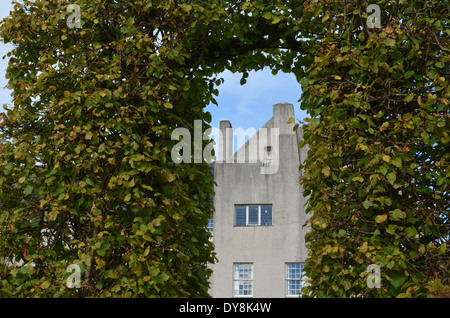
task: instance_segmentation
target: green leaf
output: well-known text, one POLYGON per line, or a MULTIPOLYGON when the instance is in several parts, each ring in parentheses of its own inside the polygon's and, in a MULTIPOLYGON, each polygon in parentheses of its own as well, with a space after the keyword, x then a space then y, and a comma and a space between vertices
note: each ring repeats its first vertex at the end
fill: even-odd
POLYGON ((387 46, 391 47, 395 46, 396 42, 395 39, 391 38, 387 38, 387 40, 386 38, 384 42, 387 46))
POLYGON ((391 172, 387 174, 386 177, 387 179, 390 183, 391 184, 393 185, 396 179, 396 174, 393 172, 391 172))
POLYGON ((415 72, 413 71, 415 70, 409 70, 411 71, 407 71, 404 76, 406 77, 404 78, 408 78, 407 79, 413 76, 415 72))
POLYGON ((412 237, 418 234, 418 233, 416 229, 412 227, 407 227, 409 228, 406 228, 405 232, 408 237, 412 237))
POLYGON ((396 274, 390 275, 391 280, 390 283, 396 288, 400 287, 406 280, 406 278, 403 274, 399 273, 394 273, 396 274))
POLYGON ((400 210, 400 209, 396 209, 394 210, 389 212, 390 216, 391 219, 396 221, 402 219, 406 217, 406 213, 400 210))
POLYGON ((302 78, 300 81, 300 83, 303 89, 306 89, 309 83, 309 82, 308 78, 302 78))
POLYGON ((385 197, 383 200, 384 204, 385 204, 389 206, 393 205, 392 204, 392 201, 389 197, 385 197))
POLYGON ((429 139, 429 134, 428 133, 424 131, 424 132, 421 133, 421 135, 422 139, 426 141, 427 140, 429 139))
POLYGON ((373 207, 373 201, 365 200, 367 201, 364 201, 363 205, 365 209, 369 209, 372 205, 373 207))
POLYGON ((33 186, 29 185, 27 186, 25 187, 27 188, 25 188, 23 193, 26 195, 29 195, 33 190, 33 186))
POLYGON ((167 274, 163 273, 159 275, 154 278, 154 281, 157 283, 163 283, 169 279, 169 276, 167 274))

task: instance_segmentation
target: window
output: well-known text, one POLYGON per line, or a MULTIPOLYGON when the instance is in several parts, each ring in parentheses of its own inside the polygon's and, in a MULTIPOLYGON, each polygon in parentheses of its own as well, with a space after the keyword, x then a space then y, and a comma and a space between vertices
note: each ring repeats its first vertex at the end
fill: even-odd
POLYGON ((209 238, 210 241, 213 241, 213 216, 210 216, 212 217, 208 220, 207 231, 210 232, 211 236, 209 238))
POLYGON ((264 148, 264 160, 263 165, 267 167, 273 166, 272 165, 273 156, 272 153, 272 147, 270 146, 268 146, 264 148))
POLYGON ((249 263, 240 263, 238 264, 234 264, 234 289, 233 293, 234 297, 253 297, 253 264, 249 263))
POLYGON ((272 225, 272 205, 235 205, 235 221, 234 226, 268 226, 272 225))
POLYGON ((293 296, 298 297, 301 292, 301 288, 303 287, 305 278, 303 272, 304 264, 300 263, 286 263, 286 296, 293 296))

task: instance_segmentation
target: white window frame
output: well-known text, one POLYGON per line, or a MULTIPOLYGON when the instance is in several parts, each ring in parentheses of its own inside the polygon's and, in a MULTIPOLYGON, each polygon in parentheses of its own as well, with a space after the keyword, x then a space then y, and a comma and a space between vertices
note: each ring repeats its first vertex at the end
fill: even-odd
POLYGON ((306 279, 304 271, 304 263, 296 262, 288 262, 286 263, 285 264, 285 281, 286 293, 286 297, 299 297, 301 294, 301 289, 304 287, 305 283, 305 279, 306 279), (300 278, 293 278, 289 277, 288 265, 296 264, 300 266, 300 278), (299 281, 299 284, 300 288, 299 293, 289 293, 290 290, 288 288, 289 284, 287 283, 290 281, 299 281))
POLYGON ((246 218, 245 225, 236 225, 236 208, 234 214, 235 219, 234 222, 234 226, 239 227, 250 226, 272 226, 273 224, 273 205, 271 204, 246 204, 248 205, 240 204, 236 204, 235 207, 238 206, 245 206, 246 208, 246 218), (272 215, 271 224, 269 225, 262 225, 261 222, 261 207, 264 205, 268 205, 272 206, 272 215), (258 206, 258 223, 256 224, 249 224, 249 207, 251 206, 258 206))
POLYGON ((268 147, 264 147, 264 161, 263 166, 270 167, 272 166, 273 156, 272 147, 270 146, 266 146, 268 147))
POLYGON ((253 297, 253 282, 254 284, 253 275, 253 263, 234 263, 233 266, 233 297, 240 298, 249 298, 253 297), (248 279, 240 279, 238 274, 238 277, 236 277, 237 267, 242 265, 247 266, 249 266, 250 270, 250 278, 248 279), (245 282, 250 282, 251 284, 250 294, 245 295, 243 294, 239 294, 240 290, 238 287, 242 285, 240 284, 245 282))
POLYGON ((208 219, 207 231, 212 235, 209 237, 209 241, 213 242, 213 236, 214 220, 214 216, 211 216, 209 220, 208 219))

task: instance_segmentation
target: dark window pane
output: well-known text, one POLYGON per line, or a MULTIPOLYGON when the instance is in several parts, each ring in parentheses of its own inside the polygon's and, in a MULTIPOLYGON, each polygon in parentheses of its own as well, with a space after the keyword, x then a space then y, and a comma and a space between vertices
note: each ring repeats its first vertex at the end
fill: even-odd
POLYGON ((262 205, 261 208, 261 225, 265 226, 272 225, 272 205, 262 205))
POLYGON ((259 219, 258 206, 252 206, 254 205, 250 206, 249 205, 249 209, 248 224, 251 225, 258 225, 259 223, 259 219))
POLYGON ((246 224, 246 206, 236 205, 235 208, 235 226, 245 226, 246 224))

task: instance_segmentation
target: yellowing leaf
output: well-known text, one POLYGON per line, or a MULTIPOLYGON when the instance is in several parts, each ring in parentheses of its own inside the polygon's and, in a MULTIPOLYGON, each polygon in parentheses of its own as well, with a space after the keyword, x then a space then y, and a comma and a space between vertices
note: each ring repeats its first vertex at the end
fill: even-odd
POLYGON ((280 22, 281 20, 281 18, 277 16, 273 18, 272 24, 276 24, 280 22))
POLYGON ((383 155, 382 158, 385 162, 390 162, 391 158, 389 155, 383 155))
POLYGON ((387 214, 384 214, 376 216, 375 221, 377 223, 381 223, 387 220, 387 214))
POLYGON ((85 139, 89 140, 92 139, 93 135, 92 136, 92 132, 88 132, 87 134, 86 132, 85 139))
POLYGON ((173 174, 168 174, 166 177, 167 181, 170 182, 174 181, 176 178, 173 174))
POLYGON ((50 282, 49 281, 45 281, 45 282, 40 285, 40 286, 42 289, 46 289, 46 288, 50 287, 50 282))
POLYGON ((395 46, 395 42, 396 43, 395 39, 391 38, 387 38, 384 42, 386 45, 391 47, 395 46))
POLYGON ((108 274, 108 278, 116 279, 120 277, 119 276, 116 272, 112 271, 108 274))
POLYGON ((415 95, 416 94, 411 94, 407 96, 404 100, 406 102, 410 102, 414 99, 415 95))
POLYGON ((265 19, 270 20, 272 18, 272 14, 270 12, 266 12, 261 16, 265 19))
POLYGON ((365 180, 361 177, 357 176, 358 177, 355 177, 351 180, 353 181, 357 181, 362 182, 365 180))
POLYGON ((387 26, 384 30, 385 33, 391 34, 393 32, 393 28, 391 26, 387 26))
POLYGON ((402 165, 401 160, 399 159, 394 159, 390 162, 397 167, 401 167, 402 165))
POLYGON ((330 176, 330 167, 326 167, 322 168, 321 172, 327 177, 330 176))

